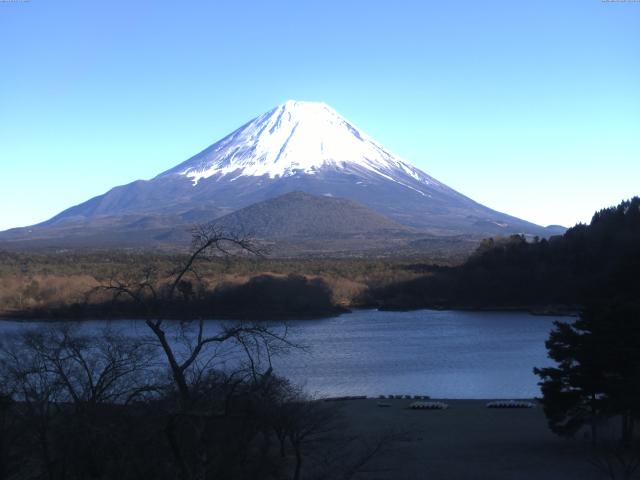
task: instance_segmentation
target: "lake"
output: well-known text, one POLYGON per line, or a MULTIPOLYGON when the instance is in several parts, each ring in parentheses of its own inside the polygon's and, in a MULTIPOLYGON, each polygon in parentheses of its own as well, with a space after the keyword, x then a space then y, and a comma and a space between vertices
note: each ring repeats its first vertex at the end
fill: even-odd
MULTIPOLYGON (((543 317, 520 312, 491 312, 422 310, 406 312, 388 312, 372 310, 358 310, 351 313, 325 319, 288 321, 290 339, 308 347, 305 351, 296 350, 273 360, 275 371, 301 385, 310 393, 318 396, 399 394, 428 395, 435 398, 478 399, 503 398, 528 398, 540 395, 537 378, 532 371, 533 367, 547 366, 553 363, 547 358, 544 343, 555 320, 571 320, 566 317, 543 317)), ((109 322, 131 334, 146 334, 146 328, 141 321, 120 320, 109 322)), ((4 334, 35 326, 40 323, 0 322, 0 333, 4 334)), ((108 322, 90 320, 81 328, 98 329, 108 322)), ((207 327, 216 328, 220 322, 210 319, 207 327)))

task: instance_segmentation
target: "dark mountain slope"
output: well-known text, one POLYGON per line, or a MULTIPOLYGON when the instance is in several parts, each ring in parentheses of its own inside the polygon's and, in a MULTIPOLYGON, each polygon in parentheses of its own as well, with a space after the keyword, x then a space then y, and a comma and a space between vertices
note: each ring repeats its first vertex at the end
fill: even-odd
POLYGON ((412 233, 409 229, 360 204, 347 199, 313 195, 302 192, 292 192, 278 197, 254 204, 218 219, 216 222, 232 231, 246 231, 258 237, 274 239, 293 237, 305 237, 328 238, 342 237, 357 234, 378 234, 386 232, 390 234, 412 233))

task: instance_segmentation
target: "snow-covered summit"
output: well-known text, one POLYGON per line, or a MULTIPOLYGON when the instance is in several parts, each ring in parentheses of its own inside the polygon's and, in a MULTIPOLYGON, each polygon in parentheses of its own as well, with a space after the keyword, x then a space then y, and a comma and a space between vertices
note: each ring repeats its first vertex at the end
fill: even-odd
POLYGON ((190 224, 234 217, 239 231, 286 232, 294 251, 299 251, 298 239, 308 235, 318 252, 358 251, 368 232, 386 232, 371 246, 381 252, 394 252, 403 244, 412 255, 423 248, 433 248, 432 236, 475 238, 516 233, 546 236, 551 232, 541 227, 486 207, 439 182, 387 150, 324 103, 289 101, 251 121, 198 154, 149 180, 139 180, 115 187, 103 194, 67 209, 41 225, 11 234, 12 241, 33 239, 57 241, 66 236, 75 243, 86 233, 87 242, 104 241, 104 245, 129 245, 152 242, 169 243, 190 224), (346 242, 327 249, 324 240, 341 238, 346 242), (279 230, 273 227, 282 219, 296 221, 279 230), (360 228, 366 223, 367 227, 354 237, 355 227, 360 228), (424 240, 415 235, 428 235, 424 240))
POLYGON ((355 170, 361 173, 374 174, 416 190, 416 183, 436 187, 442 185, 431 177, 394 155, 357 128, 325 103, 290 100, 270 111, 254 119, 229 135, 188 160, 161 175, 178 174, 190 178, 195 186, 202 179, 213 177, 231 180, 245 176, 267 176, 272 179, 300 174, 314 175, 323 169, 344 170, 355 170))

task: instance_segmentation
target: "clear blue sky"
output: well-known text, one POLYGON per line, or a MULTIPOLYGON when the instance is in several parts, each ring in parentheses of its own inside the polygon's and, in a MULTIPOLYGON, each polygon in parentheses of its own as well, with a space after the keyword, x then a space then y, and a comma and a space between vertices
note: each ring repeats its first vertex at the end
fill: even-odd
POLYGON ((82 1, 32 0, 0 3, 0 229, 41 222, 63 209, 135 179, 150 178, 194 154, 252 118, 288 99, 325 101, 388 148, 450 186, 488 206, 542 224, 588 222, 593 211, 640 193, 640 3, 592 0, 346 1, 255 1, 233 2, 136 0, 82 1))

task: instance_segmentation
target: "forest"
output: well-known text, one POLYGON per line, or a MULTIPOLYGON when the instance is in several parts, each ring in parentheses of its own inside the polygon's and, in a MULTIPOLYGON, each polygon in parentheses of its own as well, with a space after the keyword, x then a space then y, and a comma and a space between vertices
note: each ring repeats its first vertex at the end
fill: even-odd
POLYGON ((579 224, 567 230, 564 235, 543 239, 536 238, 531 240, 519 235, 506 238, 486 239, 466 262, 456 266, 425 266, 426 274, 410 279, 372 288, 365 292, 366 303, 388 309, 439 308, 502 309, 524 309, 543 313, 577 311, 587 303, 601 299, 614 300, 619 297, 640 297, 640 197, 635 197, 616 206, 595 212, 589 225, 579 224))
MULTIPOLYGON (((163 309, 168 317, 175 311, 179 316, 222 315, 226 317, 251 316, 252 312, 246 310, 247 305, 255 306, 255 313, 274 317, 330 315, 360 306, 366 291, 395 282, 415 278, 423 274, 426 265, 439 264, 449 265, 462 261, 458 257, 445 262, 427 258, 352 258, 328 259, 274 258, 267 256, 244 255, 235 257, 211 256, 201 259, 197 268, 198 278, 190 276, 191 290, 185 290, 188 308, 177 300, 173 307, 163 309), (254 302, 237 302, 238 297, 251 294, 254 302)), ((185 261, 187 254, 171 254, 141 251, 107 250, 103 251, 0 252, 0 316, 7 318, 69 318, 140 316, 140 311, 125 302, 112 303, 112 295, 99 288, 115 281, 140 281, 147 276, 159 285, 165 284, 177 266, 185 261)))

